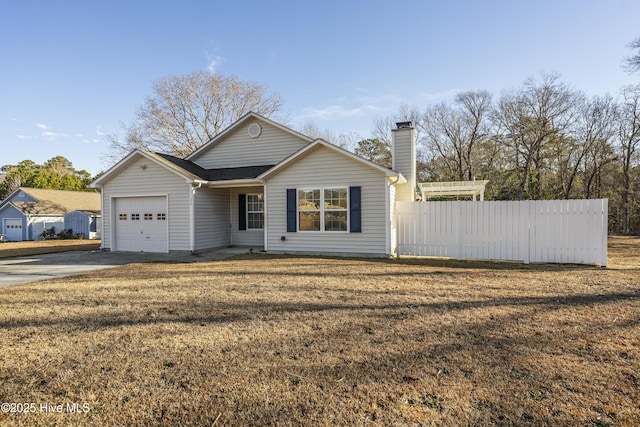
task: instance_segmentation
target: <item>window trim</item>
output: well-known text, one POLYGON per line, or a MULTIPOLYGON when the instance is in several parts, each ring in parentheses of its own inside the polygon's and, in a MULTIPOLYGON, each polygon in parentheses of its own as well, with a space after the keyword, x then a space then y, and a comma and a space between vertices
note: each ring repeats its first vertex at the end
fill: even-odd
POLYGON ((264 230, 265 216, 265 206, 264 193, 245 193, 246 200, 245 198, 246 208, 245 212, 246 216, 246 231, 251 230, 264 230), (262 196, 262 210, 258 211, 250 210, 249 207, 249 200, 251 196, 262 196), (262 215, 262 220, 261 222, 262 226, 258 228, 250 226, 249 215, 251 214, 255 214, 258 213, 262 215))
POLYGON ((350 187, 347 185, 329 185, 331 186, 307 187, 296 188, 296 221, 297 231, 303 233, 315 233, 346 234, 350 233, 351 224, 350 223, 350 187), (326 230, 325 217, 327 210, 325 210, 325 190, 345 190, 346 194, 346 209, 330 209, 329 212, 333 211, 340 212, 346 212, 346 230, 326 230), (319 210, 313 210, 312 212, 320 212, 320 230, 304 230, 300 228, 300 212, 299 205, 300 201, 299 196, 299 191, 314 191, 319 189, 320 193, 320 205, 319 210))

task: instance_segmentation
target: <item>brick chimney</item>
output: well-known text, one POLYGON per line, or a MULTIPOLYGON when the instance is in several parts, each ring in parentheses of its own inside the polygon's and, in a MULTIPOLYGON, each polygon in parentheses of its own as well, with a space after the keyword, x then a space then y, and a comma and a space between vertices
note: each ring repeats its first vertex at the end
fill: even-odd
POLYGON ((396 184, 396 201, 415 201, 416 175, 416 133, 411 121, 396 122, 397 128, 392 130, 392 169, 397 172, 401 173, 407 180, 407 184, 396 184))

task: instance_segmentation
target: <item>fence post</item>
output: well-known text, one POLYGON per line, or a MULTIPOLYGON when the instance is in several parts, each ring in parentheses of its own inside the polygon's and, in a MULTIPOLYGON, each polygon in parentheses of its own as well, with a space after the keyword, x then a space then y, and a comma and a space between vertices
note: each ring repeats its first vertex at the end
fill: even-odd
POLYGON ((601 208, 602 221, 601 242, 601 248, 600 257, 601 261, 600 263, 603 268, 607 266, 608 240, 608 199, 602 199, 601 208))

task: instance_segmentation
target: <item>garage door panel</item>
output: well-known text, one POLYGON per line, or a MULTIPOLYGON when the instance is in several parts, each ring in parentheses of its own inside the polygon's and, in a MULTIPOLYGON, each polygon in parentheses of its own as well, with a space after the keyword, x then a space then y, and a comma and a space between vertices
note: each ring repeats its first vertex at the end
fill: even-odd
POLYGON ((23 234, 22 219, 5 219, 5 232, 6 236, 5 236, 8 241, 23 241, 23 234))
POLYGON ((167 204, 166 197, 136 197, 134 198, 117 198, 115 205, 115 217, 116 228, 115 251, 154 252, 168 252, 167 204))

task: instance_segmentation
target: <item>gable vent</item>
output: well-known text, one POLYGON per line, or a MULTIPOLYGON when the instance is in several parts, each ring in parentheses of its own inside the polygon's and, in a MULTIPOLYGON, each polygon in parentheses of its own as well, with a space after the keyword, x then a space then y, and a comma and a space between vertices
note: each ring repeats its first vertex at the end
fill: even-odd
POLYGON ((262 128, 261 130, 261 125, 257 123, 252 123, 248 128, 248 135, 252 138, 256 138, 261 134, 262 128))

